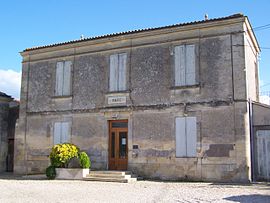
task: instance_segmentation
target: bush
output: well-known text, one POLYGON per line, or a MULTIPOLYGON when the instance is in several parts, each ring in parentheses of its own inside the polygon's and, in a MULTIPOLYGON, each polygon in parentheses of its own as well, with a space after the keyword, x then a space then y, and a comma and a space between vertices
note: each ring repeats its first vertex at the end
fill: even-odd
POLYGON ((49 157, 50 157, 52 167, 53 166, 59 168, 66 168, 71 158, 77 157, 78 159, 79 149, 76 145, 74 145, 69 143, 66 143, 62 144, 58 144, 53 147, 49 157))
POLYGON ((55 179, 56 175, 56 171, 54 166, 50 165, 52 166, 47 167, 46 170, 46 175, 48 178, 49 179, 55 179))
POLYGON ((88 153, 82 152, 79 153, 80 166, 83 168, 90 168, 91 164, 91 162, 87 154, 88 153))

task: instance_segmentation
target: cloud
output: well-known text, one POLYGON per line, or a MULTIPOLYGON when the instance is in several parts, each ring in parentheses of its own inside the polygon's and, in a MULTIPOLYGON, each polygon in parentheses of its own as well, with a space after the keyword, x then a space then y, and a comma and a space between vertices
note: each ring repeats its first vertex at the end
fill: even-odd
POLYGON ((261 95, 260 98, 260 102, 266 104, 270 105, 270 96, 266 95, 261 95))
POLYGON ((0 91, 12 96, 14 98, 19 100, 20 99, 20 95, 21 77, 21 72, 17 72, 15 71, 10 69, 6 70, 0 69, 0 91))

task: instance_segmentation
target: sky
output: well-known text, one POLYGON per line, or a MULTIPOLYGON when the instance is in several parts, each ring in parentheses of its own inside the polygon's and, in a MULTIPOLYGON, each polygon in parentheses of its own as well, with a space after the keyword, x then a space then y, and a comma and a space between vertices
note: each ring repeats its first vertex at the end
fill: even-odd
MULTIPOLYGON (((138 0, 134 1, 122 0, 100 0, 96 1, 92 0, 24 0, 12 0, 4 1, 0 1, 0 91, 3 91, 19 100, 21 69, 21 57, 19 52, 27 48, 72 40, 79 39, 81 35, 88 37, 143 28, 156 27, 199 20, 203 20, 206 12, 210 18, 222 17, 238 13, 242 13, 248 16, 253 28, 270 24, 270 0, 220 0, 216 1, 212 0, 138 0)), ((260 91, 270 91, 270 26, 255 32, 259 44, 262 48, 260 59, 259 75, 260 79, 260 91)))

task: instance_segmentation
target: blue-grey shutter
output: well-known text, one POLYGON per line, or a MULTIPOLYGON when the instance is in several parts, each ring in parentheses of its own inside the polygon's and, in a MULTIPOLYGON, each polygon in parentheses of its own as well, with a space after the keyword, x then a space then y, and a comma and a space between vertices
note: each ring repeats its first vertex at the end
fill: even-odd
POLYGON ((62 96, 63 94, 63 70, 64 66, 63 62, 57 62, 56 69, 56 76, 55 91, 55 95, 58 96, 62 96))
POLYGON ((117 91, 118 89, 118 54, 115 54, 110 56, 110 68, 109 85, 109 90, 112 91, 117 91))
POLYGON ((119 69, 118 86, 118 90, 121 91, 126 90, 126 68, 127 58, 127 54, 125 53, 121 54, 119 54, 119 62, 118 60, 119 69))
POLYGON ((64 66, 63 81, 63 95, 70 95, 71 93, 70 88, 71 90, 71 70, 72 62, 70 61, 65 61, 64 66))
POLYGON ((195 53, 195 45, 186 45, 186 85, 195 85, 196 81, 195 83, 195 58, 196 60, 195 53))
POLYGON ((175 67, 174 71, 175 79, 175 86, 184 86, 186 83, 185 78, 185 63, 186 65, 185 59, 186 61, 185 52, 185 46, 183 45, 179 46, 176 46, 174 51, 175 67))
POLYGON ((62 122, 61 129, 62 127, 61 132, 61 143, 71 142, 70 141, 70 132, 71 134, 70 130, 70 126, 69 122, 62 122))
POLYGON ((53 141, 54 145, 57 144, 61 143, 61 122, 55 122, 54 124, 54 128, 53 141))
POLYGON ((197 130, 196 117, 186 117, 186 129, 187 151, 187 156, 190 157, 196 157, 197 152, 196 148, 197 144, 197 130))
POLYGON ((185 157, 186 155, 186 129, 185 118, 183 117, 177 117, 175 120, 175 127, 176 145, 176 157, 185 157))

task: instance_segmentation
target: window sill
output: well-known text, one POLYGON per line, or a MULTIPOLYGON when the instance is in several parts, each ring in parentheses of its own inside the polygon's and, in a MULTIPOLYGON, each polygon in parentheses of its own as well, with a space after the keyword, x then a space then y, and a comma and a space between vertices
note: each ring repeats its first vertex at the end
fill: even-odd
POLYGON ((191 157, 174 157, 177 159, 197 159, 199 157, 193 156, 191 157))
POLYGON ((52 96, 52 99, 68 99, 72 98, 72 95, 67 95, 63 96, 52 96))
POLYGON ((121 94, 130 93, 130 90, 125 90, 121 91, 110 91, 106 92, 107 95, 114 94, 121 94))
POLYGON ((201 86, 198 84, 194 85, 190 85, 182 86, 173 86, 169 88, 172 90, 176 90, 181 89, 179 90, 184 89, 198 88, 201 86))

